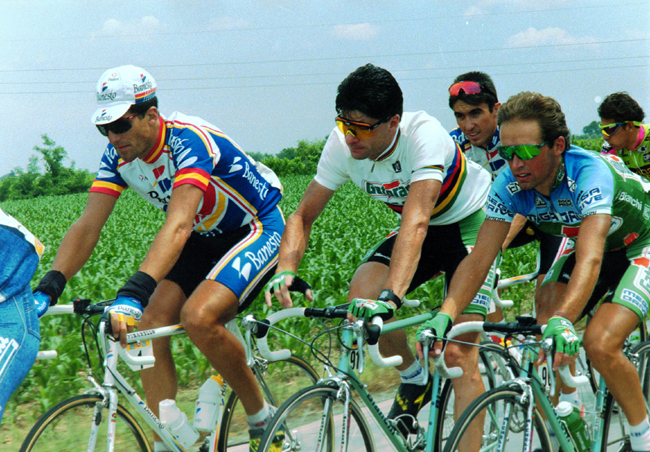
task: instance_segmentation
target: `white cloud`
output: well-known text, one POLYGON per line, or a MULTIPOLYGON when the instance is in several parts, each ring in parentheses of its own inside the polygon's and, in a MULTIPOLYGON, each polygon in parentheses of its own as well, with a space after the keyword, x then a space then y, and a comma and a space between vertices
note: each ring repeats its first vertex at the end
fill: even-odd
POLYGON ((137 21, 127 22, 122 22, 115 19, 109 19, 105 21, 100 32, 96 35, 118 37, 132 36, 136 35, 141 36, 145 36, 163 31, 164 27, 156 17, 152 16, 145 16, 137 21))
POLYGON ((379 27, 368 23, 359 23, 361 24, 339 25, 335 26, 332 33, 336 38, 351 40, 368 40, 376 37, 379 33, 379 27))
POLYGON ((551 45, 566 45, 595 42, 595 38, 588 36, 580 38, 573 36, 566 31, 560 28, 548 28, 541 30, 532 27, 524 31, 511 36, 506 41, 506 47, 513 47, 534 46, 551 45))
POLYGON ((464 16, 467 17, 478 16, 486 14, 486 11, 479 6, 475 5, 470 7, 464 12, 464 16))
POLYGON ((249 23, 247 20, 233 18, 229 16, 222 16, 211 19, 210 29, 215 30, 223 30, 240 29, 248 27, 249 23))

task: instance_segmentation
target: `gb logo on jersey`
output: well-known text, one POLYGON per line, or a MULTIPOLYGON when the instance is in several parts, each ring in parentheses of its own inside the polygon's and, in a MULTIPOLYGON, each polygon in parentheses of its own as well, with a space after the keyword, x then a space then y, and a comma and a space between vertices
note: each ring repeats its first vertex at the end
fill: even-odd
POLYGON ((518 182, 510 182, 506 187, 506 188, 511 195, 513 195, 521 191, 521 188, 518 182))
POLYGON ((239 274, 240 278, 243 277, 247 282, 249 279, 252 267, 251 263, 247 262, 242 268, 241 264, 241 260, 238 256, 232 265, 232 266, 239 274))

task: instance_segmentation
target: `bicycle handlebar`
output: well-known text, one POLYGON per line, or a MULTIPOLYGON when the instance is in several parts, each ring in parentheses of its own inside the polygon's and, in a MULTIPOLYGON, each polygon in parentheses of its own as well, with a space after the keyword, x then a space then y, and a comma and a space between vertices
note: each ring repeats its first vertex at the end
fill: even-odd
MULTIPOLYGON (((267 338, 268 331, 271 326, 282 320, 295 317, 322 318, 327 318, 332 319, 337 318, 346 319, 348 314, 347 303, 346 305, 324 308, 290 308, 275 312, 264 320, 257 323, 257 332, 254 333, 258 339, 258 348, 262 356, 270 361, 274 361, 288 358, 292 352, 286 349, 277 351, 271 351, 268 345, 267 338)), ((378 348, 378 339, 383 327, 383 321, 380 317, 376 316, 372 319, 372 323, 365 328, 369 335, 368 344, 368 352, 373 362, 380 367, 387 367, 400 365, 403 362, 401 356, 382 357, 378 348)), ((360 371, 363 367, 363 358, 362 349, 359 348, 361 362, 360 371)), ((418 300, 410 300, 410 305, 419 304, 418 300)), ((363 339, 363 334, 360 330, 357 337, 363 339)))
MULTIPOLYGON (((534 318, 528 317, 518 317, 519 322, 501 323, 484 322, 476 321, 463 323, 452 327, 446 339, 452 339, 460 335, 473 332, 498 332, 510 335, 522 334, 531 335, 538 335, 543 333, 546 325, 537 325, 534 318)), ((458 367, 448 369, 444 361, 444 352, 434 358, 434 365, 438 373, 444 378, 456 378, 462 375, 462 368, 458 367)), ((567 386, 574 387, 590 384, 586 376, 574 377, 571 373, 568 365, 564 365, 558 369, 561 379, 567 386)), ((423 348, 425 378, 428 378, 428 355, 431 345, 440 339, 432 335, 431 330, 424 330, 418 339, 422 342, 423 348)), ((548 353, 553 347, 545 341, 542 346, 546 353, 551 384, 551 396, 555 391, 555 379, 552 374, 553 370, 553 362, 552 353, 548 353)))

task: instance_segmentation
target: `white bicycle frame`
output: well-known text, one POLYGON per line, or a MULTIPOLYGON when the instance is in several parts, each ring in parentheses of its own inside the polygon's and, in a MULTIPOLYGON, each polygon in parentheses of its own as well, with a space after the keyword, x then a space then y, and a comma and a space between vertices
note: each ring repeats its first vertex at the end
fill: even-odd
MULTIPOLYGON (((87 377, 93 386, 87 393, 96 393, 102 396, 103 400, 95 408, 94 417, 100 416, 103 409, 108 409, 107 452, 114 452, 118 399, 118 392, 122 395, 152 429, 159 435, 166 446, 180 452, 187 451, 175 439, 168 427, 162 423, 120 373, 117 368, 118 357, 127 363, 136 366, 151 365, 155 363, 155 356, 133 356, 129 354, 114 340, 105 331, 105 322, 100 322, 97 336, 104 359, 102 366, 104 370, 104 379, 102 385, 98 384, 92 374, 87 377)), ((133 332, 127 334, 127 344, 133 344, 141 341, 184 334, 186 332, 180 324, 153 329, 133 332)), ((87 452, 94 452, 100 429, 98 423, 92 422, 87 452)), ((45 315, 66 314, 73 314, 73 305, 64 305, 50 307, 45 315)), ((217 424, 210 441, 210 452, 216 451, 223 415, 217 419, 217 424)), ((227 328, 246 346, 244 339, 234 319, 227 323, 227 328)), ((39 351, 38 359, 50 359, 57 356, 56 351, 39 351)))

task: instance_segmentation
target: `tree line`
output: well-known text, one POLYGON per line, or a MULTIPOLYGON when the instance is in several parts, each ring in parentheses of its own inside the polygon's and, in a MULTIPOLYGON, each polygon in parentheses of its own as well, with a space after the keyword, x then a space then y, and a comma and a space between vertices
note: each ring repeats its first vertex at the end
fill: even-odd
MULTIPOLYGON (((45 134, 42 134, 43 145, 33 147, 37 154, 31 156, 26 171, 19 167, 14 168, 12 172, 0 179, 0 201, 26 199, 38 197, 88 192, 95 175, 87 170, 75 169, 75 162, 71 161, 66 167, 67 153, 63 147, 58 145, 45 134), (45 170, 41 172, 39 157, 45 170)), ((247 153, 254 159, 266 165, 280 177, 292 175, 314 175, 327 138, 314 141, 300 140, 296 147, 285 148, 276 154, 253 152, 247 153)), ((603 140, 597 121, 593 122, 583 128, 583 135, 572 135, 571 143, 583 148, 598 151, 602 148, 603 140)))

